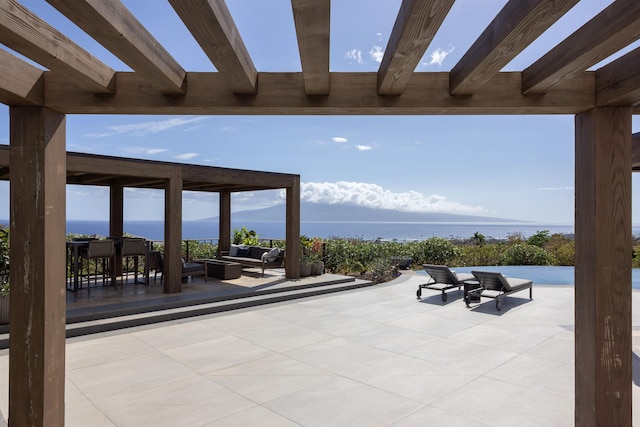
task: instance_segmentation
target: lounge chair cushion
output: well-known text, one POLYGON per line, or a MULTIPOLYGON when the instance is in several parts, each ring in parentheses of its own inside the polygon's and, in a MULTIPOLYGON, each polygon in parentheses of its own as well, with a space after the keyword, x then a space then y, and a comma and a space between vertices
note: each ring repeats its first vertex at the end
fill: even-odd
POLYGON ((264 259, 268 262, 275 262, 280 254, 280 252, 279 248, 275 247, 270 250, 270 251, 265 253, 264 255, 264 259))

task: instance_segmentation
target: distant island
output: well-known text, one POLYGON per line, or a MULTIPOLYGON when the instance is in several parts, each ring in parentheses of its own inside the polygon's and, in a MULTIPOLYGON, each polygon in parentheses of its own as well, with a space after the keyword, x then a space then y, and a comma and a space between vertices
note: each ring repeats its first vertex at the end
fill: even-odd
MULTIPOLYGON (((441 222, 446 223, 450 222, 471 223, 522 223, 526 221, 480 216, 439 213, 407 212, 385 209, 378 209, 341 204, 322 204, 305 202, 300 204, 301 214, 301 222, 441 222)), ((272 222, 285 221, 285 204, 262 209, 239 211, 232 213, 233 221, 267 221, 272 222)), ((208 221, 218 221, 218 216, 204 219, 208 221)))

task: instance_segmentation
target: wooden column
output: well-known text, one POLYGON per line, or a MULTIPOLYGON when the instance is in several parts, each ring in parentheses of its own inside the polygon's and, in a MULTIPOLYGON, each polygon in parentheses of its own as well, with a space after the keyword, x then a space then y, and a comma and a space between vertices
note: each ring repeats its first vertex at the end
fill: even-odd
MULTIPOLYGON (((124 233, 123 223, 124 219, 123 211, 124 207, 123 196, 123 187, 120 185, 112 185, 110 188, 110 208, 109 231, 109 237, 122 237, 124 233)), ((115 257, 115 271, 117 277, 122 273, 122 257, 115 257)))
POLYGON ((286 277, 293 279, 300 277, 300 180, 297 176, 293 186, 286 189, 286 236, 285 265, 286 277))
POLYGON ((181 173, 181 169, 177 166, 173 172, 171 178, 166 182, 165 191, 165 220, 164 243, 164 264, 163 268, 164 288, 164 293, 179 293, 182 289, 182 265, 181 261, 182 227, 182 191, 183 185, 181 173))
POLYGON ((64 426, 65 338, 65 214, 66 192, 65 116, 44 108, 12 108, 10 110, 10 210, 11 256, 9 398, 9 426, 64 426))
POLYGON ((231 193, 228 191, 221 191, 219 194, 219 230, 218 253, 219 257, 222 252, 228 252, 231 244, 231 193))
POLYGON ((631 207, 631 108, 596 108, 576 116, 575 197, 576 260, 575 275, 575 415, 576 426, 632 426, 632 352, 631 329, 631 256, 632 248, 631 207))

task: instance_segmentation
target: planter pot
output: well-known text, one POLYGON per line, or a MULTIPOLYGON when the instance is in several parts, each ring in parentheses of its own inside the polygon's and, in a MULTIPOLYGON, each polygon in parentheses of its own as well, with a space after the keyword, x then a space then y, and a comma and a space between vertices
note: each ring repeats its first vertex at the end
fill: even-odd
POLYGON ((324 262, 322 261, 316 261, 311 264, 311 275, 320 275, 324 273, 324 262))
POLYGON ((9 323, 9 296, 0 296, 0 325, 9 323))
POLYGON ((302 262, 300 264, 300 276, 302 277, 306 277, 311 275, 311 264, 302 262))

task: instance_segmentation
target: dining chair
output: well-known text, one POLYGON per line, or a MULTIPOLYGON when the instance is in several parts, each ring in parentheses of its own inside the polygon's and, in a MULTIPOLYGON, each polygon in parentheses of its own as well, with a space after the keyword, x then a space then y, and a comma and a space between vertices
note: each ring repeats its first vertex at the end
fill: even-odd
POLYGON ((110 239, 101 240, 95 239, 90 239, 87 246, 82 249, 81 256, 86 261, 86 273, 88 289, 90 293, 90 279, 91 273, 90 269, 91 261, 94 261, 94 282, 97 286, 97 279, 99 274, 98 270, 98 266, 101 262, 102 269, 101 273, 103 286, 106 285, 105 281, 108 276, 115 287, 115 274, 113 270, 113 263, 115 255, 115 245, 114 240, 110 239))
MULTIPOLYGON (((145 257, 145 264, 147 261, 147 244, 145 238, 123 238, 120 254, 126 267, 125 271, 123 273, 125 283, 127 282, 129 270, 128 268, 129 264, 128 262, 130 258, 134 258, 134 283, 137 283, 139 270, 139 257, 145 257)), ((145 274, 145 284, 148 282, 145 274)))

